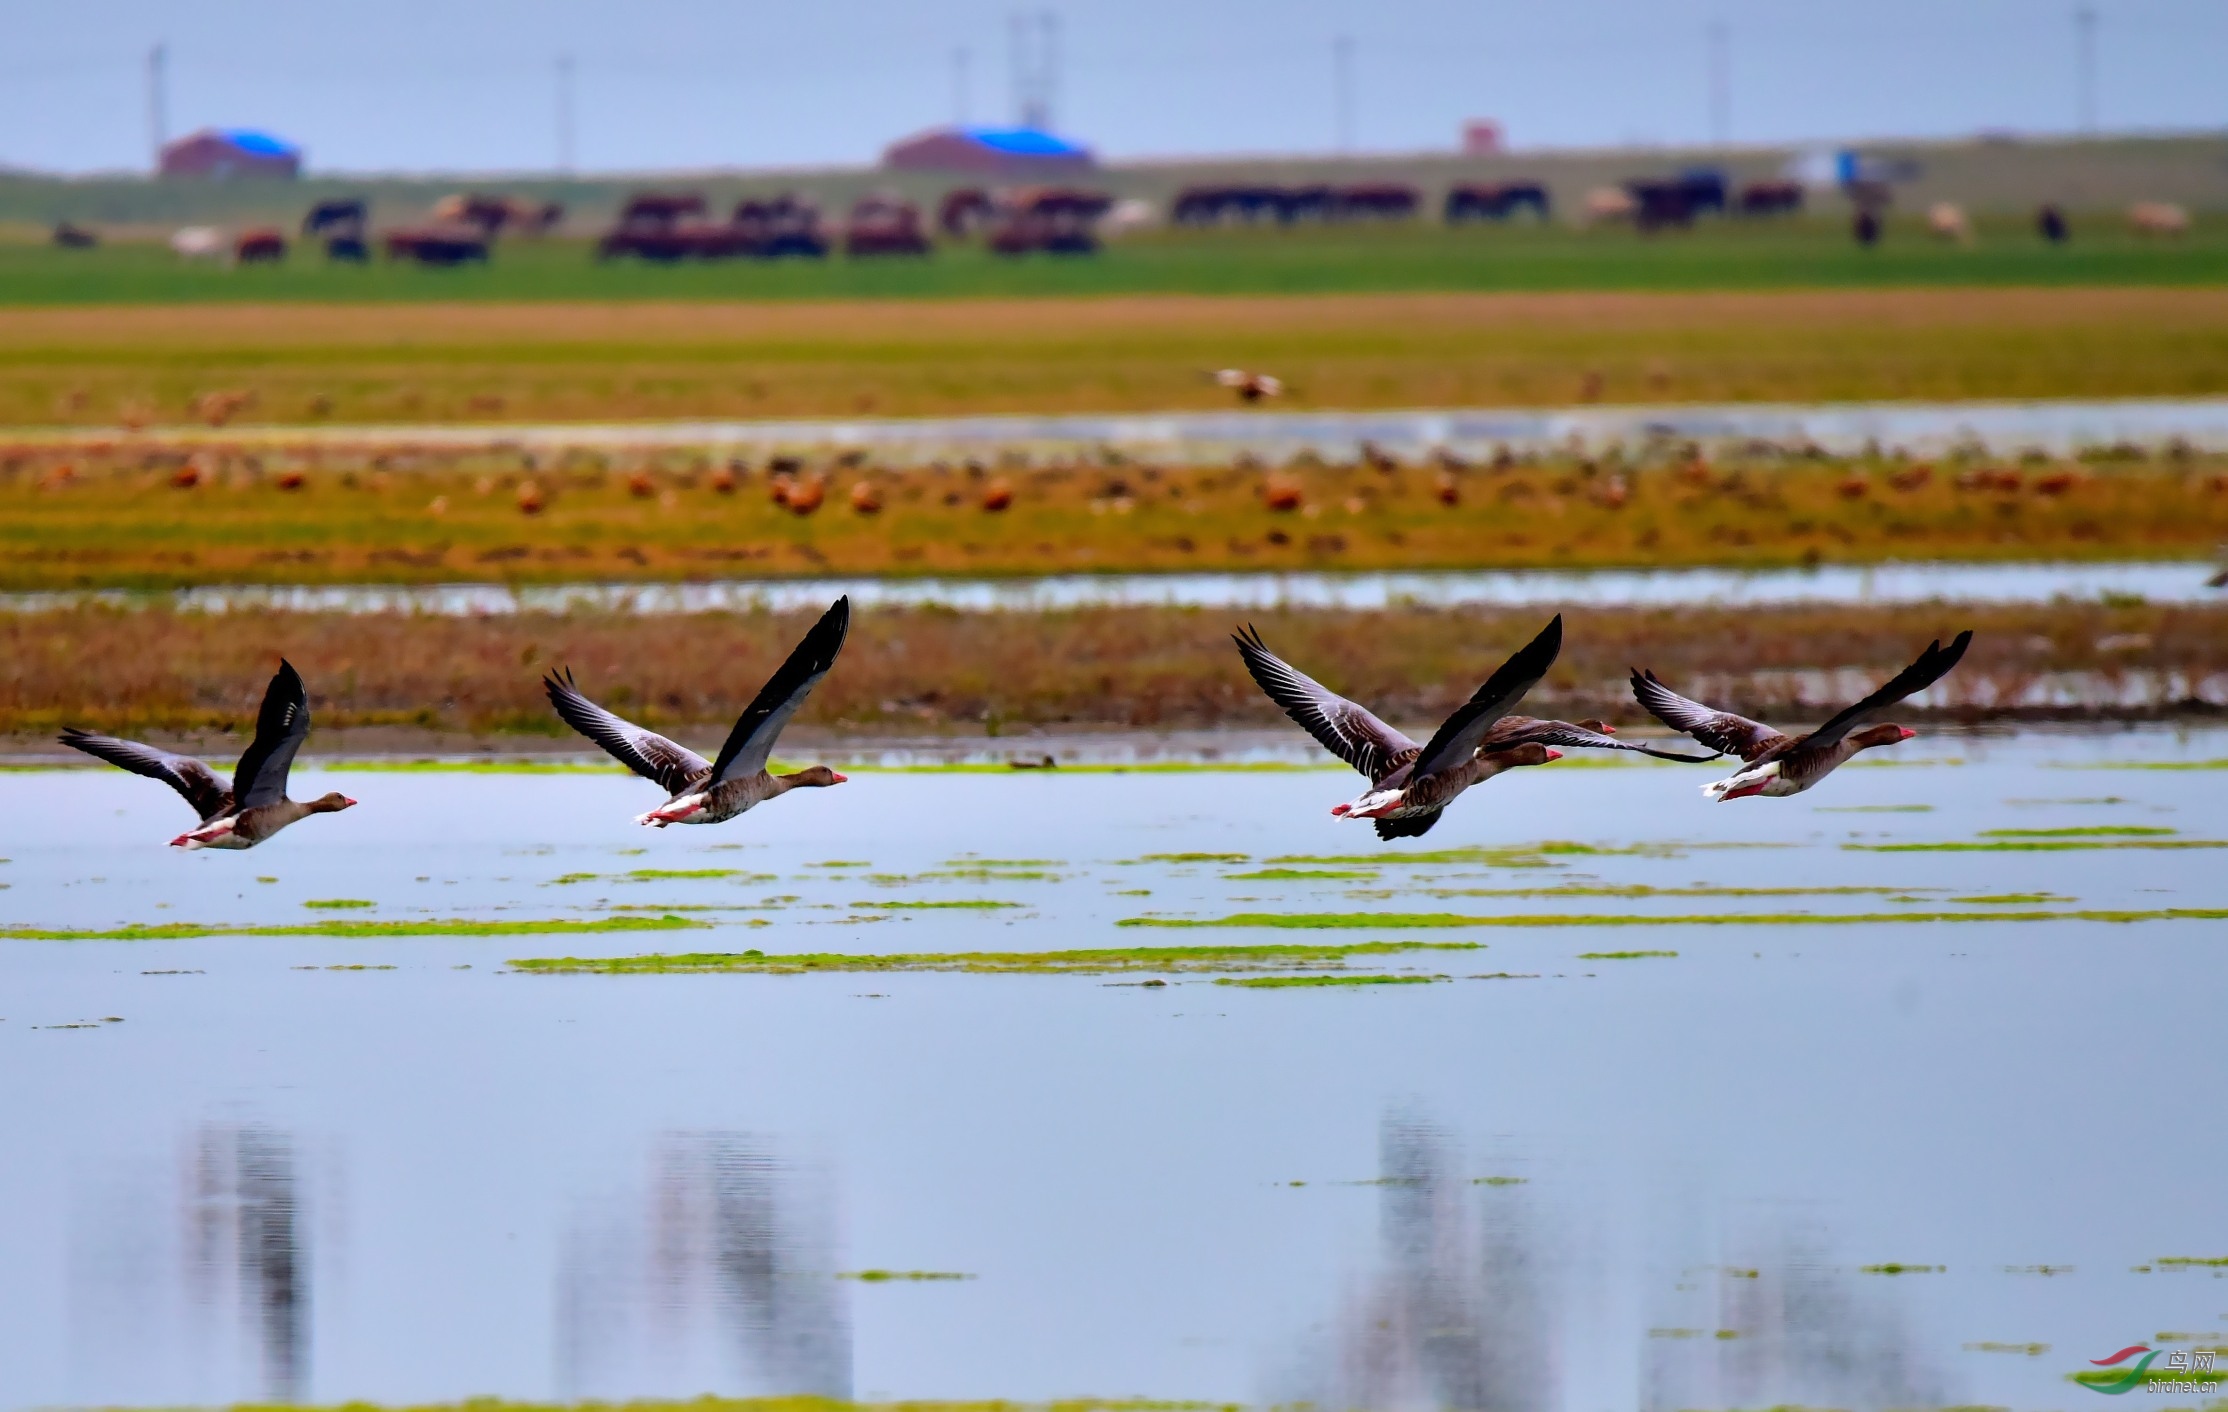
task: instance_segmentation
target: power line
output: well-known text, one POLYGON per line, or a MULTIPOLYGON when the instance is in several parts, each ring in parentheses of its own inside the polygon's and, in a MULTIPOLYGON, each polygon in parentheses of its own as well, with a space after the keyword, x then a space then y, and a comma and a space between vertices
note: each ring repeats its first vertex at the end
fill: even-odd
POLYGON ((2096 42, 2097 16, 2093 7, 2085 3, 2077 7, 2074 14, 2076 33, 2076 95, 2078 128, 2083 134, 2094 135, 2098 126, 2096 92, 2096 42))

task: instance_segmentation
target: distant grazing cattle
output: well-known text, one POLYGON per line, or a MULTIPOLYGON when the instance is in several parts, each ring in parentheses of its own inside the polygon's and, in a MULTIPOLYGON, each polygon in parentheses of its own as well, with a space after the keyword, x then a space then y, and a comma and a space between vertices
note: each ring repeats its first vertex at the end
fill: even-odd
POLYGON ((1861 247, 1869 248, 1877 244, 1882 234, 1881 218, 1873 208, 1867 206, 1858 208, 1852 222, 1852 236, 1861 247))
POLYGON ((704 252, 700 233, 690 227, 701 224, 706 211, 705 199, 697 193, 637 193, 628 200, 613 228, 600 239, 595 250, 598 260, 629 255, 656 262, 669 262, 704 252))
POLYGON ((960 188, 946 193, 939 204, 937 220, 938 226, 946 236, 956 239, 966 238, 989 224, 994 216, 995 206, 988 192, 980 188, 960 188))
POLYGON ((1414 187, 1392 183, 1365 183, 1332 188, 1329 194, 1331 209, 1327 214, 1336 219, 1409 219, 1416 215, 1421 205, 1421 196, 1414 187))
POLYGON ((925 255, 930 252, 930 244, 924 231, 920 209, 916 204, 889 193, 873 193, 859 199, 853 206, 845 226, 844 245, 846 256, 925 255))
POLYGON ((1752 181, 1741 188, 1735 209, 1743 216, 1761 216, 1800 212, 1804 206, 1805 190, 1801 182, 1788 180, 1752 181))
POLYGON ((65 220, 57 223, 52 231, 52 243, 59 248, 70 249, 93 249, 100 243, 97 234, 89 228, 65 220))
POLYGON ((1588 224, 1613 223, 1633 220, 1640 204, 1628 191, 1619 188, 1603 187, 1588 192, 1583 203, 1582 212, 1584 221, 1588 224))
POLYGON ((2164 202, 2143 202, 2132 206, 2127 214, 2131 230, 2137 235, 2178 237, 2187 233, 2190 227, 2190 218, 2186 209, 2176 204, 2164 202))
POLYGON ((1726 207, 1724 177, 1715 171, 1694 171, 1669 179, 1636 179, 1625 182, 1624 187, 1635 203, 1634 221, 1643 230, 1688 226, 1699 213, 1710 212, 1723 213, 1726 207))
POLYGON ((182 258, 220 258, 227 252, 228 242, 223 231, 213 226, 189 226, 178 229, 170 237, 168 243, 173 252, 182 258))
POLYGON ((1936 202, 1927 211, 1928 230, 1936 239, 1968 245, 1972 239, 1972 229, 1966 213, 1958 205, 1948 202, 1936 202))
POLYGON ((544 235, 562 219, 564 209, 561 203, 528 201, 522 198, 482 193, 460 193, 444 197, 434 205, 431 213, 435 223, 443 225, 458 224, 478 227, 490 239, 507 231, 532 236, 544 235))
POLYGON ((358 198, 323 200, 311 208, 302 221, 301 233, 305 237, 324 237, 327 259, 362 262, 368 255, 365 233, 368 217, 367 204, 358 198))
POLYGON ((1002 255, 1018 255, 1035 252, 1054 254, 1091 254, 1100 248, 1095 226, 1113 204, 1113 197, 1103 192, 1066 188, 1036 188, 1007 193, 1001 202, 999 220, 991 234, 990 249, 1002 255))
POLYGON ((1537 182, 1514 182, 1497 184, 1459 184, 1449 189, 1443 202, 1443 218, 1446 224, 1455 225, 1472 219, 1487 220, 1505 219, 1526 208, 1543 221, 1550 217, 1550 198, 1545 186, 1537 182))
POLYGON ((407 260, 426 265, 444 267, 472 263, 485 263, 489 257, 490 242, 486 234, 476 226, 431 224, 426 226, 399 228, 385 232, 382 242, 389 260, 407 260))
POLYGON ((275 263, 284 259, 287 249, 285 234, 278 227, 254 227, 240 232, 233 244, 233 256, 236 263, 275 263))
POLYGON ((2037 212, 2036 222, 2038 234, 2049 244, 2062 244, 2068 240, 2070 233, 2067 221, 2061 210, 2054 204, 2044 204, 2037 212))

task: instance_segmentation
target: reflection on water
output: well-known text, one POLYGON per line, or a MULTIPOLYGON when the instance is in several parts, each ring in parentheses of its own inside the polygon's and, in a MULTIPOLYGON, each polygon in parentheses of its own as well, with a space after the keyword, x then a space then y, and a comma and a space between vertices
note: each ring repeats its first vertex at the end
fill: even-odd
POLYGON ((1465 1175, 1459 1146, 1447 1131, 1403 1112, 1385 1117, 1380 1132, 1379 1244, 1381 1269, 1347 1300, 1336 1322, 1336 1366, 1319 1374, 1324 1384, 1304 1400, 1323 1406, 1405 1412, 1411 1409, 1543 1409, 1558 1405, 1557 1320, 1538 1230, 1526 1203, 1512 1193, 1494 1190, 1490 1212, 1479 1210, 1482 1188, 1465 1175))
MULTIPOLYGON (((126 1178, 100 1185, 79 1211, 73 1265, 75 1337, 81 1379, 93 1393, 137 1400, 147 1395, 139 1380, 162 1374, 165 1349, 200 1397, 291 1402, 307 1398, 310 1361, 309 1241, 296 1145, 291 1133, 257 1123, 206 1122, 185 1141, 174 1185, 126 1178)), ((179 1385, 162 1380, 155 1395, 173 1400, 179 1385)))
POLYGON ((664 1133, 653 1147, 647 1193, 582 1212, 570 1233, 557 1281, 559 1383, 569 1399, 698 1394, 850 1396, 852 1359, 849 1307, 835 1264, 834 1214, 824 1172, 783 1162, 759 1137, 725 1132, 664 1133))
POLYGON ((1951 1405, 1943 1374, 1922 1352, 1901 1303, 1909 1286, 1892 1278, 1859 1274, 1847 1261, 1835 1262, 1827 1240, 1819 1233, 1781 1229, 1741 1246, 1749 1254, 1701 1281, 1699 1327, 1658 1328, 1647 1353, 1645 1407, 1657 1412, 1696 1407, 1830 1406, 1856 1412, 1951 1405))
POLYGON ((1850 604, 1886 606, 1939 602, 2026 604, 2132 596, 2159 603, 2217 602, 2222 592, 2207 585, 2213 566, 2196 561, 2108 563, 1980 563, 1928 562, 1758 570, 1703 568, 1645 569, 1087 574, 993 579, 927 578, 839 578, 745 579, 671 583, 214 585, 168 591, 71 590, 0 593, 0 612, 39 612, 88 605, 134 608, 163 605, 182 612, 278 611, 354 614, 416 613, 450 617, 593 612, 648 616, 757 611, 814 611, 841 594, 865 608, 947 608, 963 611, 1042 611, 1089 607, 1323 608, 1370 610, 1401 606, 1619 606, 1850 604))

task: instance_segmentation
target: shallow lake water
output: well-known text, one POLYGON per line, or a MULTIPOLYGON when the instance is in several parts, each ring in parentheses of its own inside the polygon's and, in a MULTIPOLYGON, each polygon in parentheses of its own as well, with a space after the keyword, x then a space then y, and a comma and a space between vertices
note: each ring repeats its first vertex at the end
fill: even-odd
POLYGON ((404 612, 460 617, 539 613, 608 612, 647 616, 761 610, 814 611, 841 594, 863 606, 941 607, 964 611, 1042 611, 1090 607, 1334 608, 1364 610, 1402 606, 1642 605, 1652 606, 1841 604, 1887 606, 1941 602, 2012 605, 2122 598, 2173 604, 2213 603, 2228 598, 2212 581, 2216 567, 2200 561, 1979 563, 1929 562, 1781 569, 1518 570, 1094 574, 1003 578, 841 578, 743 579, 654 584, 213 585, 171 591, 69 590, 0 593, 0 612, 39 612, 92 604, 125 608, 155 606, 209 613, 254 610, 363 614, 404 612))
POLYGON ((0 1406, 816 1391, 865 1398, 1124 1396, 1405 1407, 2068 1406, 2090 1396, 2065 1377, 2134 1342, 2178 1350, 2228 1346, 2221 997, 2228 956, 2228 731, 1919 738, 1789 801, 1704 802, 1715 767, 1568 762, 1510 774, 1466 796, 1428 838, 1389 845, 1326 812, 1360 785, 1335 769, 871 771, 714 828, 646 831, 629 822, 656 791, 611 769, 489 772, 298 766, 297 795, 341 787, 364 802, 240 855, 166 850, 187 811, 160 787, 105 769, 0 772, 0 1065, 0 1406), (1003 972, 540 974, 514 960, 672 953, 992 953, 1390 943, 1433 948, 1082 973, 1003 972), (139 940, 33 938, 168 923, 232 933, 139 940), (1254 986, 1218 982, 1367 977, 1388 983, 1254 986), (557 931, 622 918, 667 930, 557 931))

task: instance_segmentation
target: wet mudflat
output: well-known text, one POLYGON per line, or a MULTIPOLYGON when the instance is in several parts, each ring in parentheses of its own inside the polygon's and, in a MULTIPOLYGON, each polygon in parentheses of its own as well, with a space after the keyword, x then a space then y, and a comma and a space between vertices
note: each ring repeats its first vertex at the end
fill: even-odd
POLYGON ((343 788, 365 804, 242 855, 172 853, 183 806, 143 780, 87 769, 0 774, 0 1061, 16 1081, 0 1089, 0 1405, 816 1392, 864 1398, 1108 1396, 1482 1406, 2066 1406, 2066 1375, 2133 1342, 2183 1350, 2228 1344, 2227 1255, 2218 1020, 2228 913, 2228 731, 1922 738, 1797 800, 1705 805, 1706 767, 1561 763, 1495 780, 1425 839, 1391 847, 1326 813, 1357 781, 1325 769, 870 772, 715 829, 636 829, 650 789, 609 771, 304 770, 296 792, 343 788))

